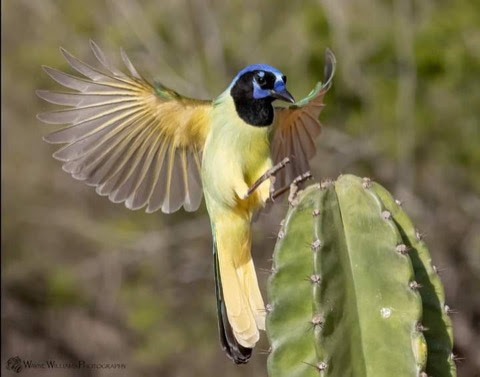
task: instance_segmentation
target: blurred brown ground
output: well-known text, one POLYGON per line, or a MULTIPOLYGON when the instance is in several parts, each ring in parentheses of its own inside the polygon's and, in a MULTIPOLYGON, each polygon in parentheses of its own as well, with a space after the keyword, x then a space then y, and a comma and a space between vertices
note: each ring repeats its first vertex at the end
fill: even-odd
MULTIPOLYGON (((2 367, 2 373, 14 375, 4 369, 8 358, 18 355, 21 359, 126 363, 127 369, 117 371, 98 369, 23 370, 25 376, 266 376, 266 340, 262 339, 250 364, 235 367, 221 352, 217 336, 209 222, 203 205, 195 215, 181 211, 171 216, 130 211, 94 194, 94 190, 68 177, 50 156, 56 148, 42 142, 41 137, 53 129, 36 121, 35 113, 51 108, 36 97, 33 90, 58 88, 40 69, 41 63, 70 71, 57 48, 61 45, 87 62, 93 63, 87 40, 93 38, 118 62, 120 46, 124 47, 139 70, 187 95, 212 98, 224 90, 237 70, 250 63, 263 62, 275 65, 289 76, 289 87, 297 99, 305 95, 321 77, 324 47, 332 47, 340 65, 321 120, 326 124, 312 168, 317 179, 348 173, 373 177, 397 195, 424 234, 445 286, 448 305, 456 311, 453 318, 459 377, 480 377, 480 3, 469 1, 356 0, 262 1, 187 0, 183 1, 137 0, 6 0, 2 2, 2 367)), ((269 215, 263 215, 255 225, 254 255, 264 289, 277 228, 286 207, 279 204, 269 215)))

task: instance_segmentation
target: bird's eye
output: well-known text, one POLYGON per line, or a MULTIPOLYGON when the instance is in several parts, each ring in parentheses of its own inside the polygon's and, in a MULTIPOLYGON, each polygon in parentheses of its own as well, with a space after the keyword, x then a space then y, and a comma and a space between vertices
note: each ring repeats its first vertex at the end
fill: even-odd
POLYGON ((260 72, 256 74, 256 79, 257 83, 261 86, 266 83, 265 75, 264 72, 260 72))

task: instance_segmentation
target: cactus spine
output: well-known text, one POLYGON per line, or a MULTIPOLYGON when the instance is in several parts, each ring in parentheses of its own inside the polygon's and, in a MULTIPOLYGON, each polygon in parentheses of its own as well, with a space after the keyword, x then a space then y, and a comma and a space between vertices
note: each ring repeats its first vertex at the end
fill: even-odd
POLYGON ((452 344, 450 321, 443 309, 444 299, 442 286, 432 267, 426 245, 415 238, 415 232, 408 218, 384 188, 374 183, 347 174, 334 182, 310 186, 298 196, 296 205, 290 209, 280 232, 274 254, 274 272, 269 281, 270 312, 267 318, 267 332, 273 349, 267 362, 270 377, 305 377, 309 376, 354 377, 397 376, 395 377, 455 376, 455 368, 450 356, 452 344))

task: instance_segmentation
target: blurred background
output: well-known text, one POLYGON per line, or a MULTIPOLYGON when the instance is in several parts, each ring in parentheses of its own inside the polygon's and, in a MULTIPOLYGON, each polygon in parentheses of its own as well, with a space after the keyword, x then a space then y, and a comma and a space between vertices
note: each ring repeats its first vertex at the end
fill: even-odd
MULTIPOLYGON (((8 358, 18 355, 21 359, 126 363, 125 370, 23 370, 25 376, 266 376, 267 341, 262 338, 249 365, 235 366, 221 352, 217 332, 209 221, 203 204, 197 213, 151 214, 132 212, 95 194, 94 190, 67 176, 50 156, 56 148, 41 141, 42 136, 56 128, 39 123, 34 114, 54 108, 35 97, 34 89, 60 89, 40 68, 41 63, 73 73, 57 50, 61 45, 86 62, 95 63, 87 42, 92 37, 114 61, 120 63, 119 48, 123 47, 141 72, 189 96, 212 98, 222 92, 236 72, 249 63, 264 62, 277 66, 288 76, 290 92, 302 99, 322 76, 324 48, 329 47, 337 54, 338 70, 321 118, 326 128, 317 143, 318 153, 312 164, 316 180, 348 172, 378 180, 399 198, 425 238, 445 286, 447 302, 452 309, 459 377, 480 377, 480 2, 465 0, 309 0, 301 1, 141 0, 8 0, 2 1, 2 296, 2 369, 8 358)), ((267 215, 262 215, 254 228, 254 256, 264 290, 278 225, 287 208, 280 203, 267 215)))

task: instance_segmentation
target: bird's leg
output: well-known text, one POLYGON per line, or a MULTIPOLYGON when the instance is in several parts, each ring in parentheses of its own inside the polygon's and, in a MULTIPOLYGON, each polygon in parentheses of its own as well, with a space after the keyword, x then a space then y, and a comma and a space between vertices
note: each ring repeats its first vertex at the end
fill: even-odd
POLYGON ((269 200, 273 202, 274 200, 287 191, 290 190, 288 200, 291 205, 295 199, 296 195, 298 191, 298 184, 302 182, 312 178, 310 171, 307 171, 307 172, 298 176, 293 180, 291 184, 283 187, 278 190, 271 193, 269 200))
POLYGON ((282 169, 285 168, 286 165, 290 163, 290 159, 291 158, 287 157, 280 162, 271 168, 266 171, 260 178, 256 180, 252 186, 248 189, 247 193, 244 198, 245 199, 252 195, 255 190, 265 181, 270 178, 274 180, 275 178, 275 174, 282 169))

